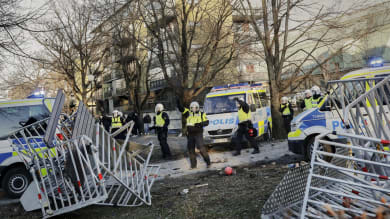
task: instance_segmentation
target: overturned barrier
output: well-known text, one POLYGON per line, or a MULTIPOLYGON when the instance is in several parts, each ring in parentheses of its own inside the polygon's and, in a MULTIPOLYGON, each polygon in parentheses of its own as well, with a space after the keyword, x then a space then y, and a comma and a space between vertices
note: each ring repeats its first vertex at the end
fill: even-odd
POLYGON ((374 78, 347 80, 330 82, 332 91, 329 95, 324 107, 328 107, 332 112, 337 114, 344 124, 345 130, 341 132, 328 132, 316 137, 310 165, 298 168, 289 172, 282 181, 263 207, 262 218, 335 218, 376 217, 376 214, 389 206, 388 202, 390 193, 389 184, 390 164, 389 160, 390 128, 390 77, 376 77, 374 78), (320 144, 329 146, 334 149, 334 153, 319 150, 320 144), (337 138, 345 139, 345 143, 339 143, 328 140, 337 138))
POLYGON ((21 198, 22 206, 28 211, 41 208, 43 217, 46 218, 72 211, 94 204, 121 206, 138 206, 144 204, 151 205, 151 196, 150 191, 160 167, 156 165, 150 165, 149 161, 153 151, 154 144, 142 145, 142 149, 133 151, 128 147, 130 133, 133 126, 133 122, 126 124, 119 130, 111 134, 105 131, 103 127, 94 121, 94 119, 84 104, 80 103, 76 114, 69 116, 61 113, 64 96, 59 92, 50 118, 34 123, 23 128, 10 135, 9 140, 14 152, 23 162, 33 177, 33 181, 21 198), (122 132, 126 132, 126 138, 120 143, 114 137, 122 132))

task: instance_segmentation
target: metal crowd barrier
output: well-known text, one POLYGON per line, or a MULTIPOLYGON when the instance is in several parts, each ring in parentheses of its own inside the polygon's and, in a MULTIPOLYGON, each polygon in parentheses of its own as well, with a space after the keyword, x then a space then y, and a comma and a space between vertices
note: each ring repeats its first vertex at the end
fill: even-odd
POLYGON ((323 107, 341 118, 345 128, 343 132, 328 132, 316 137, 315 143, 310 166, 305 166, 289 171, 263 207, 262 218, 353 218, 376 217, 378 213, 389 207, 390 186, 388 179, 390 172, 389 152, 390 136, 390 101, 390 77, 375 77, 371 78, 337 81, 330 82, 331 92, 323 107), (319 144, 330 145, 336 153, 325 152, 318 149, 319 144), (340 143, 329 141, 329 136, 345 139, 347 143, 340 143), (325 161, 324 157, 331 158, 325 161))
POLYGON ((94 204, 121 206, 138 206, 144 204, 151 205, 151 196, 150 191, 159 170, 159 165, 150 165, 149 162, 155 145, 139 145, 138 150, 132 150, 128 147, 131 130, 133 126, 133 122, 126 124, 120 129, 111 134, 104 130, 103 126, 96 123, 84 104, 80 103, 76 114, 69 116, 61 113, 64 100, 64 96, 60 90, 57 96, 51 117, 22 128, 9 136, 9 140, 15 154, 22 160, 32 176, 33 181, 21 198, 21 202, 26 211, 41 209, 43 217, 46 218, 72 211, 94 204), (124 141, 120 141, 113 138, 123 131, 127 132, 124 141))

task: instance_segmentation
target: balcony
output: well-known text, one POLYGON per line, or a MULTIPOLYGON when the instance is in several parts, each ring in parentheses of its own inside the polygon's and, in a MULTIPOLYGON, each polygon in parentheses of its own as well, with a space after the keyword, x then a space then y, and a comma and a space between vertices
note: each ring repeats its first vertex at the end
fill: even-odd
POLYGON ((124 78, 124 75, 122 71, 118 70, 116 70, 115 72, 114 70, 113 76, 113 80, 124 78))
POLYGON ((112 97, 112 91, 111 90, 107 90, 103 92, 103 97, 104 99, 108 99, 108 98, 112 97))
POLYGON ((162 89, 166 87, 167 85, 167 83, 165 79, 159 79, 161 80, 150 81, 150 90, 152 91, 162 89))
POLYGON ((128 94, 128 89, 126 88, 117 88, 115 91, 115 96, 127 96, 128 94))
POLYGON ((108 82, 112 80, 112 76, 109 72, 108 74, 104 74, 103 77, 103 82, 108 82))

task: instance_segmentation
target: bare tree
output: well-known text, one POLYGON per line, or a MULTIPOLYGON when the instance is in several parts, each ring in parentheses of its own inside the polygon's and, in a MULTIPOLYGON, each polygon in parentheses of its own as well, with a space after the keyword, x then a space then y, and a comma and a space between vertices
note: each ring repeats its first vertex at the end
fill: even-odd
POLYGON ((35 31, 29 26, 39 18, 44 12, 46 8, 43 5, 34 9, 32 8, 22 7, 27 4, 27 1, 19 0, 0 0, 0 58, 10 54, 19 56, 30 57, 26 52, 22 46, 25 41, 26 37, 26 31, 35 31))
MULTIPOLYGON (((378 25, 366 28, 361 28, 354 31, 350 31, 354 25, 359 26, 361 25, 360 21, 349 22, 350 17, 344 16, 353 11, 351 8, 346 7, 341 10, 337 10, 333 5, 327 7, 322 4, 306 0, 263 0, 259 1, 245 0, 238 0, 235 4, 236 10, 244 16, 247 16, 263 52, 264 56, 259 58, 265 61, 270 84, 271 98, 271 107, 273 126, 273 135, 277 138, 282 138, 286 135, 283 132, 281 115, 278 110, 280 105, 280 100, 282 96, 296 89, 306 78, 311 76, 316 69, 320 68, 335 56, 348 48, 364 36, 378 29, 378 25), (326 51, 330 52, 328 56, 320 61, 317 56, 326 51)), ((365 4, 356 3, 353 8, 355 12, 361 10, 365 4), (359 9, 356 5, 360 5, 359 9)))
POLYGON ((116 75, 117 72, 124 77, 127 91, 126 93, 129 97, 129 108, 134 109, 137 113, 141 113, 145 106, 150 95, 149 79, 151 78, 150 72, 151 62, 151 57, 148 51, 143 45, 148 45, 150 40, 147 36, 147 31, 140 18, 141 16, 136 9, 134 1, 125 2, 114 0, 105 0, 98 3, 93 3, 94 8, 98 18, 102 20, 101 24, 94 32, 104 33, 108 37, 106 41, 111 47, 111 52, 110 54, 113 58, 112 69, 116 75))
POLYGON ((65 2, 53 2, 50 6, 53 16, 48 20, 44 20, 42 29, 50 30, 51 31, 36 33, 33 34, 35 40, 45 48, 41 58, 44 62, 42 66, 47 70, 63 76, 72 89, 77 99, 81 100, 86 103, 90 101, 96 90, 96 81, 105 69, 104 58, 108 49, 102 46, 104 37, 99 34, 91 34, 91 32, 96 26, 96 22, 93 18, 93 12, 85 1, 70 0, 65 2), (94 80, 88 80, 91 74, 94 80))
POLYGON ((226 0, 217 1, 199 0, 143 0, 145 1, 138 0, 137 3, 141 18, 151 38, 150 44, 144 44, 144 47, 148 49, 161 70, 161 73, 168 85, 181 100, 184 104, 188 104, 203 91, 220 79, 220 83, 226 83, 228 77, 231 76, 234 69, 230 65, 235 55, 234 37, 232 31, 232 10, 230 1, 226 0))

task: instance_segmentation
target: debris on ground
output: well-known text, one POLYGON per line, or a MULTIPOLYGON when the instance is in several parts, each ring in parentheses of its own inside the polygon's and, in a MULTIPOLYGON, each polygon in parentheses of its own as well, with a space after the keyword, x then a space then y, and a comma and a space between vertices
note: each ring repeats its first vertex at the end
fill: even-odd
MULTIPOLYGON (((287 169, 280 168, 288 163, 292 163, 292 159, 284 157, 282 159, 275 161, 276 165, 256 164, 254 166, 236 167, 236 175, 227 177, 215 173, 219 171, 211 171, 175 178, 168 178, 160 181, 156 181, 152 189, 153 198, 153 202, 152 206, 143 206, 136 208, 126 208, 102 206, 90 206, 75 212, 68 213, 58 217, 62 219, 67 218, 110 218, 115 217, 116 219, 127 218, 201 218, 259 218, 262 207, 277 185, 287 171, 287 169), (182 191, 188 189, 187 193, 183 195, 178 195, 178 191, 182 191)), ((11 204, 13 205, 0 206, 0 218, 31 219, 40 218, 40 212, 33 212, 15 211, 12 209, 20 209, 20 204, 11 204)))

